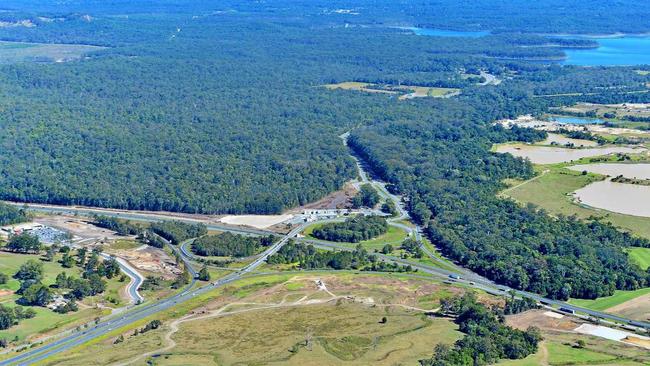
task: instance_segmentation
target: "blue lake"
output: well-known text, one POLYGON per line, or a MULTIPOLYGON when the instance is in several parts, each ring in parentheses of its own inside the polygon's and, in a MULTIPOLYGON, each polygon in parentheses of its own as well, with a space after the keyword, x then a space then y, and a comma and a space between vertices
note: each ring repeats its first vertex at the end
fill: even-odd
POLYGON ((405 29, 413 31, 417 35, 427 36, 446 37, 458 37, 477 38, 489 35, 490 33, 486 31, 478 31, 474 32, 468 31, 455 31, 438 29, 428 28, 405 27, 400 29, 405 29))
POLYGON ((606 122, 600 119, 591 118, 569 117, 551 117, 551 120, 559 123, 568 124, 580 125, 587 124, 601 124, 606 122))
POLYGON ((561 63, 568 65, 593 66, 628 66, 646 64, 650 64, 650 36, 627 36, 616 38, 600 38, 581 36, 577 36, 573 38, 593 39, 601 45, 594 49, 566 49, 564 50, 568 58, 561 63))

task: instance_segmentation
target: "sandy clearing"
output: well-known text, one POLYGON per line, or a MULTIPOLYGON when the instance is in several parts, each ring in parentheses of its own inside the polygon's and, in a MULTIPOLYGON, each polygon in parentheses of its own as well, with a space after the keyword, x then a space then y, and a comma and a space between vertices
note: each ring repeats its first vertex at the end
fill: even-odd
POLYGON ((569 317, 562 316, 558 318, 556 315, 550 316, 548 311, 540 310, 530 310, 519 314, 506 316, 506 324, 515 328, 523 330, 527 329, 530 326, 535 326, 543 330, 560 331, 570 331, 576 328, 579 324, 573 319, 569 317))
POLYGON ((275 225, 293 218, 293 215, 289 214, 284 215, 232 215, 224 217, 219 220, 221 223, 232 225, 241 225, 248 226, 260 229, 264 229, 269 227, 275 225))
POLYGON ((513 144, 511 145, 503 145, 497 146, 496 152, 501 153, 509 153, 516 157, 528 158, 532 163, 541 164, 552 164, 577 160, 585 157, 589 157, 619 153, 640 153, 648 150, 644 148, 640 147, 612 146, 608 147, 573 149, 558 147, 552 147, 521 144, 513 144))
POLYGON ((583 334, 591 335, 606 339, 635 345, 641 347, 650 349, 650 338, 621 330, 610 328, 598 325, 586 324, 582 324, 573 331, 583 334))
POLYGON ((565 316, 561 314, 559 314, 551 311, 547 311, 543 313, 546 316, 557 319, 561 319, 565 316))
POLYGON ((9 290, 8 290, 2 289, 4 290, 0 290, 0 297, 8 296, 13 294, 13 291, 9 290))

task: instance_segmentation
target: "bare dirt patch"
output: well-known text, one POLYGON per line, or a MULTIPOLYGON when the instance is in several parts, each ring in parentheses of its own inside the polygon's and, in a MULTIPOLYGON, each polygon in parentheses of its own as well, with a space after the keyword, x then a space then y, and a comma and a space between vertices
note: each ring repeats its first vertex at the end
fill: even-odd
POLYGON ((650 294, 646 294, 620 304, 605 310, 610 313, 618 314, 633 319, 646 320, 650 319, 650 294))
POLYGON ((12 295, 14 293, 13 291, 4 289, 0 289, 0 298, 3 297, 12 295))
POLYGON ((285 215, 234 215, 226 216, 220 219, 221 223, 232 225, 237 225, 248 226, 260 229, 264 229, 274 225, 276 225, 292 218, 294 215, 287 214, 285 215))
POLYGON ((160 276, 168 280, 173 279, 182 272, 176 264, 174 259, 168 255, 165 251, 157 248, 148 247, 141 250, 139 248, 127 250, 116 250, 111 253, 127 261, 139 271, 144 274, 158 276, 160 276))
POLYGON ((541 330, 554 331, 571 331, 577 327, 580 324, 573 319, 565 316, 560 318, 546 315, 544 310, 531 310, 519 314, 507 316, 506 321, 507 325, 519 329, 524 330, 531 326, 539 327, 541 330))
POLYGON ((290 212, 295 213, 301 213, 307 209, 343 209, 352 208, 351 199, 355 196, 358 191, 352 183, 348 183, 340 190, 332 193, 317 201, 292 209, 290 212))

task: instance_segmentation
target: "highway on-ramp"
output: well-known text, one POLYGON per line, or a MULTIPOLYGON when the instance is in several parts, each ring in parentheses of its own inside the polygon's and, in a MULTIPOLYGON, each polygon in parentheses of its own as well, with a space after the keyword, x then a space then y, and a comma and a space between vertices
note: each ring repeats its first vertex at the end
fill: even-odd
POLYGON ((93 328, 72 334, 42 346, 33 348, 19 355, 0 361, 0 366, 11 365, 29 365, 46 359, 54 355, 68 350, 102 336, 110 332, 147 317, 165 310, 190 299, 197 295, 205 293, 233 282, 254 270, 266 261, 268 257, 276 253, 290 238, 294 237, 304 229, 304 224, 294 229, 280 240, 271 246, 256 260, 240 270, 230 274, 198 289, 192 289, 197 279, 192 280, 191 284, 183 291, 169 298, 147 305, 143 305, 130 312, 124 313, 114 318, 99 323, 93 328))

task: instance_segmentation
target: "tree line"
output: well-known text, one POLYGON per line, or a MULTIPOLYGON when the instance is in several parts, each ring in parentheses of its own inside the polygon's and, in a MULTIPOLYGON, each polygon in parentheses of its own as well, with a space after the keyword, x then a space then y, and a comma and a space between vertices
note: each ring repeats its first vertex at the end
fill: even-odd
POLYGON ((269 246, 273 244, 274 239, 273 235, 262 237, 256 237, 230 233, 231 232, 225 232, 218 235, 211 235, 203 236, 193 241, 191 245, 192 252, 200 256, 220 256, 243 257, 251 256, 258 253, 261 248, 269 246))
POLYGON ((476 297, 471 291, 458 297, 441 300, 441 313, 453 317, 464 337, 457 341, 451 346, 444 344, 436 344, 433 357, 419 361, 421 366, 481 366, 495 363, 502 359, 522 359, 537 352, 538 344, 542 339, 539 329, 531 327, 523 331, 505 325, 501 309, 489 309, 477 301, 476 297))
POLYGON ((312 231, 312 235, 318 239, 330 241, 358 243, 358 242, 371 239, 386 233, 388 229, 388 225, 384 217, 370 215, 368 216, 362 215, 348 218, 343 222, 328 223, 316 228, 312 231))

